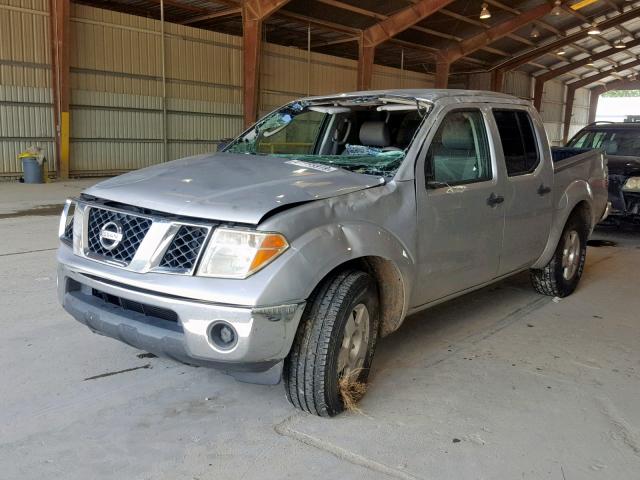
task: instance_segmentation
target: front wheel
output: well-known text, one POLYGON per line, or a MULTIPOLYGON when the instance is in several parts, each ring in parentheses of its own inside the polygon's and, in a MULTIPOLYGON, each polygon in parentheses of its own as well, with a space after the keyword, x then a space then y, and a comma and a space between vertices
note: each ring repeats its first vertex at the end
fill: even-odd
POLYGON ((582 275, 586 257, 586 249, 588 230, 584 223, 578 215, 573 215, 567 222, 553 257, 543 269, 530 269, 530 275, 533 286, 537 292, 545 295, 563 297, 570 295, 576 288, 582 275))
POLYGON ((337 274, 323 283, 311 297, 303 315, 290 353, 285 362, 283 376, 288 400, 297 408, 316 415, 327 417, 333 416, 344 410, 347 399, 343 398, 345 380, 357 385, 366 384, 378 334, 379 316, 378 293, 375 281, 367 272, 348 270, 337 274))

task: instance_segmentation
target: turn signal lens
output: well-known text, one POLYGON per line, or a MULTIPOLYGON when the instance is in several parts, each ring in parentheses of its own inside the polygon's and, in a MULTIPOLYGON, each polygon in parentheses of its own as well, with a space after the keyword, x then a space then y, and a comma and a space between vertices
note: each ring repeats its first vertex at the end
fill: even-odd
POLYGON ((206 249, 200 266, 198 270, 198 275, 202 276, 226 278, 245 278, 263 268, 286 250, 289 246, 285 237, 277 233, 266 233, 244 230, 225 228, 217 228, 214 233, 206 249))

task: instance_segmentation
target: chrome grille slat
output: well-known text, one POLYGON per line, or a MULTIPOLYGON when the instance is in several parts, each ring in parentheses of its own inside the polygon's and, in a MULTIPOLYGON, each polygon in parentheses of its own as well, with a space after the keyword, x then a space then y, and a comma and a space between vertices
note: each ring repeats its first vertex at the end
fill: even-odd
POLYGON ((218 226, 218 222, 191 221, 160 212, 152 215, 145 212, 138 213, 123 206, 114 207, 97 203, 87 203, 75 200, 75 206, 78 210, 77 221, 67 220, 66 224, 60 226, 60 236, 63 241, 72 242, 76 254, 95 261, 141 273, 150 272, 185 275, 193 275, 211 232, 218 226), (112 242, 113 238, 104 234, 104 231, 118 234, 117 242, 112 242), (77 239, 73 239, 73 230, 80 227, 82 233, 77 239))
POLYGON ((147 218, 95 207, 91 207, 89 211, 89 216, 87 238, 87 245, 89 252, 104 258, 119 261, 128 265, 134 257, 137 250, 152 224, 152 220, 147 218), (123 239, 114 249, 108 250, 101 245, 100 238, 100 230, 104 224, 111 221, 119 223, 122 227, 123 239))
POLYGON ((208 229, 204 227, 193 226, 189 225, 182 225, 174 237, 159 265, 160 268, 172 270, 185 271, 191 271, 194 267, 208 233, 208 229))

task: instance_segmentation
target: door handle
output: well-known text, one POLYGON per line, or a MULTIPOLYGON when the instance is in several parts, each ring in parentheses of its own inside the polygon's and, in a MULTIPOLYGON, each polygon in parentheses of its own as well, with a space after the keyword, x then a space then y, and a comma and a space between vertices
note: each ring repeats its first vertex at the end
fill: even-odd
POLYGON ((544 185, 545 184, 540 184, 540 185, 537 190, 537 193, 541 196, 545 195, 551 192, 552 188, 544 185))
POLYGON ((496 194, 492 192, 490 196, 489 196, 487 200, 487 204, 492 207, 493 207, 504 202, 504 197, 496 194))

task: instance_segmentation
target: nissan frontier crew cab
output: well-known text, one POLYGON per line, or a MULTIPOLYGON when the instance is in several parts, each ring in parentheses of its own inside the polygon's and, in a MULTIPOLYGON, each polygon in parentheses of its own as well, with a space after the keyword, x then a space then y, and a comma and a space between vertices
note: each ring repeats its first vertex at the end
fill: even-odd
POLYGON ((344 379, 366 383, 377 340, 397 330, 408 315, 528 269, 537 292, 562 297, 573 293, 583 273, 587 239, 594 225, 606 214, 606 160, 601 151, 550 149, 540 117, 528 102, 500 93, 454 90, 393 90, 350 93, 297 100, 264 117, 218 153, 197 156, 150 167, 103 181, 66 202, 61 220, 58 277, 59 298, 67 312, 95 332, 120 340, 137 348, 190 364, 219 368, 246 382, 278 383, 283 378, 288 399, 295 407, 320 416, 333 416, 345 408, 338 384, 344 379))

